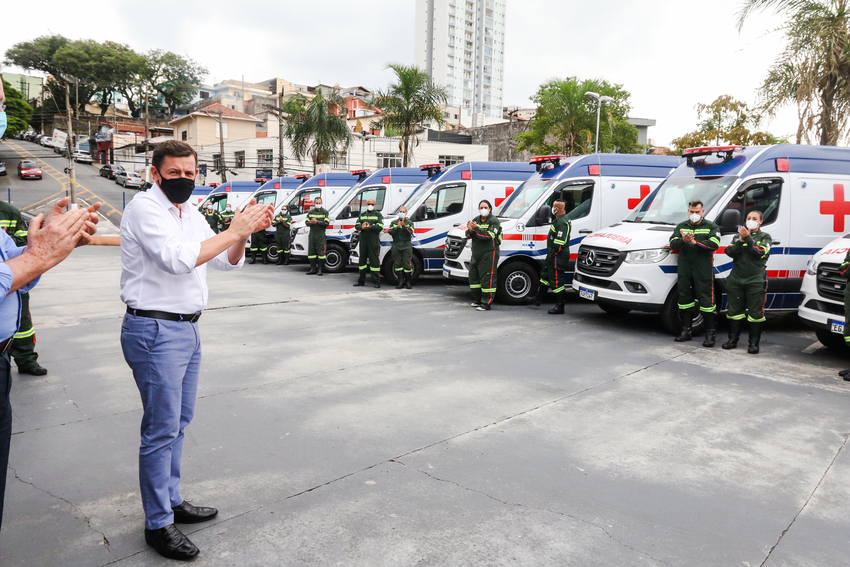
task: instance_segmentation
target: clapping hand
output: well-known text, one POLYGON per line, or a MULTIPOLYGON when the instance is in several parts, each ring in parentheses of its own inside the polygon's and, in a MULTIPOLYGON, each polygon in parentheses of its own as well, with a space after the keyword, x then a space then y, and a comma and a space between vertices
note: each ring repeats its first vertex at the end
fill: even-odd
POLYGON ((251 199, 248 205, 242 210, 237 209, 228 230, 233 230, 242 239, 247 239, 252 233, 264 230, 270 226, 272 221, 273 208, 269 205, 257 204, 255 199, 251 199))
POLYGON ((741 240, 742 240, 751 234, 749 230, 744 226, 740 226, 738 230, 739 236, 741 240))
POLYGON ((691 233, 683 233, 682 237, 684 241, 685 242, 689 244, 694 244, 696 241, 694 235, 691 233))

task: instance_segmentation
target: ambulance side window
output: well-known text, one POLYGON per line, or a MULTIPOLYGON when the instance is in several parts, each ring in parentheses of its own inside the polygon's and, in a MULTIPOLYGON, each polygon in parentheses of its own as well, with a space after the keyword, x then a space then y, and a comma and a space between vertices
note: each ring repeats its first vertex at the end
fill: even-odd
POLYGON ((721 234, 730 234, 737 231, 737 227, 745 224, 747 215, 754 210, 760 211, 764 219, 763 226, 767 226, 775 222, 778 217, 782 185, 782 179, 768 179, 751 182, 744 191, 735 195, 718 220, 721 227, 721 234))
POLYGON ((293 215, 304 214, 313 208, 315 197, 321 197, 321 189, 315 191, 302 193, 294 202, 290 204, 290 214, 293 215))
POLYGON ((214 210, 217 210, 219 212, 223 212, 227 203, 227 196, 225 195, 220 197, 214 198, 210 201, 214 203, 214 210))
POLYGON ((561 186, 558 190, 557 189, 546 203, 551 207, 557 199, 565 201, 565 207, 566 215, 569 220, 574 220, 583 218, 589 215, 591 209, 593 196, 593 183, 590 184, 561 186))
POLYGON ((258 195, 257 200, 257 204, 271 205, 275 204, 276 197, 276 193, 271 192, 269 193, 265 193, 258 195))
POLYGON ((381 187, 365 190, 357 194, 348 204, 351 208, 351 213, 353 217, 359 216, 362 212, 366 211, 367 203, 369 199, 375 199, 375 211, 382 211, 386 189, 381 187))
POLYGON ((424 203, 427 209, 426 220, 434 219, 461 213, 463 210, 466 191, 465 183, 460 185, 446 186, 440 187, 429 196, 424 203))

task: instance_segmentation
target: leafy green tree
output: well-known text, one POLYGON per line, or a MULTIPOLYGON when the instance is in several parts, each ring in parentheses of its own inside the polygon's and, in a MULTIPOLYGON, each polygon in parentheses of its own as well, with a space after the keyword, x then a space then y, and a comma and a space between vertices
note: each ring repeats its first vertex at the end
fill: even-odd
POLYGON ((411 159, 414 147, 418 145, 416 129, 426 122, 435 122, 440 125, 444 123, 442 107, 448 102, 448 92, 445 87, 435 84, 426 72, 416 67, 392 63, 387 68, 392 69, 396 76, 396 81, 390 84, 386 90, 376 92, 371 104, 383 111, 383 118, 376 124, 387 131, 398 133, 401 138, 399 146, 402 156, 402 166, 407 167, 411 159))
POLYGON ((595 146, 593 138, 596 130, 597 102, 586 95, 589 91, 614 98, 614 102, 601 106, 602 120, 599 135, 599 152, 641 153, 645 150, 637 141, 638 136, 637 129, 627 121, 630 94, 620 85, 598 80, 579 80, 576 76, 563 79, 553 79, 543 84, 531 99, 537 106, 537 111, 527 130, 517 135, 517 151, 527 150, 540 154, 558 154, 573 155, 591 153, 595 146))
POLYGON ((847 140, 847 127, 850 114, 850 7, 847 0, 745 0, 738 16, 738 28, 742 28, 747 18, 755 12, 771 8, 786 17, 783 27, 785 43, 783 51, 768 72, 759 92, 763 110, 772 115, 781 108, 796 103, 798 111, 797 143, 817 139, 821 145, 837 145, 840 140, 847 140))
POLYGON ((176 108, 190 103, 196 94, 203 79, 209 72, 206 68, 189 58, 170 52, 157 49, 147 53, 141 74, 154 93, 158 93, 162 97, 164 105, 168 110, 169 117, 173 117, 176 108))
POLYGON ((6 98, 7 129, 4 137, 15 137, 18 133, 26 130, 32 117, 33 111, 20 92, 12 87, 8 81, 3 80, 3 86, 6 98))
POLYGON ((308 101, 303 97, 295 97, 285 102, 284 110, 290 113, 284 128, 284 137, 290 141, 296 158, 300 161, 309 156, 312 161, 314 175, 316 172, 319 163, 330 163, 332 157, 338 152, 347 150, 352 140, 352 135, 343 116, 347 110, 345 101, 335 90, 326 97, 321 88, 317 88, 313 99, 308 101))
POLYGON ((672 141, 672 153, 680 156, 684 148, 726 144, 748 146, 787 143, 786 139, 776 137, 768 132, 758 130, 760 120, 758 115, 750 110, 747 104, 734 98, 730 95, 722 95, 710 104, 698 104, 695 108, 698 114, 698 122, 696 130, 672 141))

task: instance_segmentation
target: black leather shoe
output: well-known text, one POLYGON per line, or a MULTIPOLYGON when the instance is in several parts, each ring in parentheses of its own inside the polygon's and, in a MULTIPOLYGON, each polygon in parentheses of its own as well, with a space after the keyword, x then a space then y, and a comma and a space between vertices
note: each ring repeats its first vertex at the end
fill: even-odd
POLYGON ((184 502, 178 506, 172 508, 174 515, 174 523, 190 524, 204 522, 212 519, 218 514, 218 510, 211 507, 196 507, 184 499, 184 502))
POLYGON ((354 288, 355 287, 365 286, 365 282, 358 281, 353 284, 354 288))
POLYGON ((27 374, 35 376, 42 376, 47 374, 48 372, 47 370, 36 363, 35 365, 23 369, 19 369, 19 373, 23 374, 27 374))
POLYGON ((161 555, 167 558, 181 560, 190 560, 195 558, 199 553, 199 549, 173 524, 154 530, 145 529, 145 540, 150 545, 161 555))
POLYGON ((380 282, 375 282, 374 284, 374 288, 381 288, 381 286, 380 282))
POLYGON ((850 374, 850 368, 843 370, 838 372, 838 375, 842 377, 844 377, 850 374))

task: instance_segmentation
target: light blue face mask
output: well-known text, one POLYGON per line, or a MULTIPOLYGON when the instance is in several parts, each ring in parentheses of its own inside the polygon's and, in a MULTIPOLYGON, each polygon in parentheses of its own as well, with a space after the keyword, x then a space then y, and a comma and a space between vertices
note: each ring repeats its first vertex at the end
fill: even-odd
POLYGON ((2 137, 5 132, 7 128, 7 117, 6 112, 0 112, 0 138, 3 138, 2 137))

